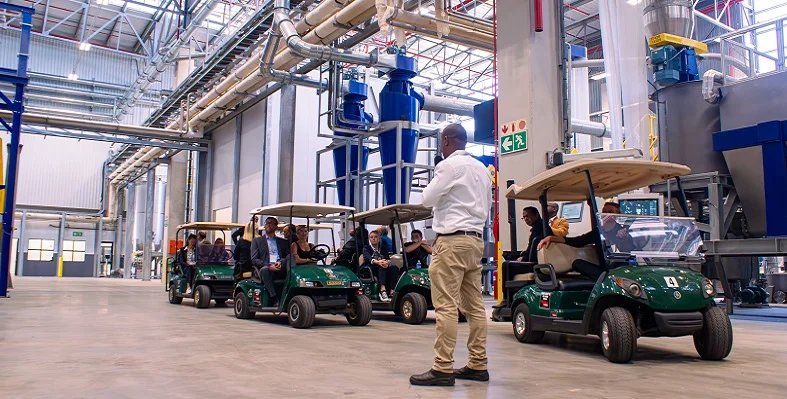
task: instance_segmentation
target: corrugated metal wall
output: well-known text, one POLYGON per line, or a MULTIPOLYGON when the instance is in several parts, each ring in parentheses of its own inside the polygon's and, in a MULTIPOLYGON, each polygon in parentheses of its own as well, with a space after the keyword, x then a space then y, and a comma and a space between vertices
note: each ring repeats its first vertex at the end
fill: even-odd
MULTIPOLYGON (((78 141, 73 139, 24 134, 21 139, 22 149, 20 157, 17 202, 20 206, 31 206, 69 208, 99 209, 101 190, 101 169, 110 148, 110 143, 91 141, 78 141)), ((8 143, 8 134, 2 134, 4 143, 8 143)))

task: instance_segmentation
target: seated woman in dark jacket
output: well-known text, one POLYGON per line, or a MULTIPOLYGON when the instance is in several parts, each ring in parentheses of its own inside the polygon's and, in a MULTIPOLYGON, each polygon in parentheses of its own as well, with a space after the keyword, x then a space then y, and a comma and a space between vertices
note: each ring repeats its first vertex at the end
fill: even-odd
POLYGON ((389 255, 389 249, 384 242, 381 241, 379 233, 376 231, 369 232, 369 240, 363 249, 364 265, 370 266, 374 274, 377 275, 380 285, 380 300, 384 302, 391 301, 387 287, 390 291, 391 296, 394 292, 395 285, 399 276, 399 269, 391 263, 389 255))

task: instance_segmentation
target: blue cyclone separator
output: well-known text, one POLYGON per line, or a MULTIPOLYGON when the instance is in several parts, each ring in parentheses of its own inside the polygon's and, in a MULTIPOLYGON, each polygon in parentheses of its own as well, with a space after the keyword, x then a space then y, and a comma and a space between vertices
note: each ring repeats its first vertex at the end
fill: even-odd
POLYGON ((771 237, 778 236, 787 236, 787 209, 784 205, 784 201, 787 196, 787 121, 769 121, 754 126, 713 133, 713 150, 725 152, 743 148, 760 146, 762 156, 762 172, 764 186, 767 235, 771 237))
MULTIPOLYGON (((364 102, 367 98, 368 85, 355 80, 350 80, 348 93, 343 96, 343 107, 342 119, 337 122, 338 126, 350 129, 364 130, 367 124, 373 121, 372 115, 365 112, 364 102)), ((334 164, 335 177, 347 176, 347 146, 342 145, 332 151, 334 164)), ((338 201, 340 205, 354 207, 356 179, 351 179, 349 191, 349 203, 346 204, 347 180, 336 181, 338 201)), ((353 143, 350 147, 350 172, 352 176, 357 176, 359 171, 358 158, 358 145, 353 143)), ((368 164, 369 150, 367 146, 362 146, 362 156, 360 170, 365 170, 368 164)), ((337 135, 351 137, 351 134, 337 132, 337 135)))
MULTIPOLYGON (((413 85, 410 79, 417 75, 416 59, 399 54, 397 58, 397 68, 388 73, 389 80, 381 91, 380 96, 380 118, 382 122, 389 121, 404 121, 417 122, 419 112, 423 105, 424 99, 422 95, 413 89, 413 85)), ((408 203, 413 173, 413 167, 403 167, 401 174, 401 186, 402 190, 398 199, 396 193, 396 168, 383 169, 383 183, 385 204, 390 205, 400 203, 404 204, 408 203)), ((397 132, 395 128, 378 134, 380 148, 381 162, 383 166, 391 165, 397 163, 397 132)), ((401 159, 407 163, 414 163, 416 158, 419 138, 418 130, 408 129, 402 129, 401 146, 401 159)))

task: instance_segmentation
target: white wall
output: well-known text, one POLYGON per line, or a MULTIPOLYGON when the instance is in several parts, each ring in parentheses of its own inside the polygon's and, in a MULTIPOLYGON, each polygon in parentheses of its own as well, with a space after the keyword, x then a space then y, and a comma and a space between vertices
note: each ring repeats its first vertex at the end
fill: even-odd
MULTIPOLYGON (((17 191, 17 204, 21 206, 71 208, 98 210, 102 186, 101 179, 103 162, 107 159, 110 143, 54 137, 48 137, 30 134, 22 134, 21 138, 22 150, 20 155, 17 191)), ((2 136, 4 147, 4 159, 7 163, 8 155, 7 146, 10 136, 4 131, 2 136)))
POLYGON ((232 201, 233 178, 235 135, 235 120, 233 119, 222 125, 212 133, 213 157, 211 169, 212 181, 211 206, 212 210, 220 209, 233 206, 232 201))

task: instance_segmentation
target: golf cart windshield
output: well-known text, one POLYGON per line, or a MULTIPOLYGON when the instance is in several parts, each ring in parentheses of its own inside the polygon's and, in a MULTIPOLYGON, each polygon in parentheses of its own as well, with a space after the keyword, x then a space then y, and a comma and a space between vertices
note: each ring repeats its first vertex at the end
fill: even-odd
POLYGON ((233 252, 233 248, 231 245, 199 244, 198 243, 197 248, 199 255, 197 261, 197 265, 206 264, 221 264, 234 265, 233 252))
POLYGON ((700 251, 702 244, 700 233, 692 218, 624 215, 599 213, 599 225, 603 241, 608 253, 613 257, 624 257, 639 263, 650 264, 684 262, 696 263, 702 261, 703 257, 700 251))

